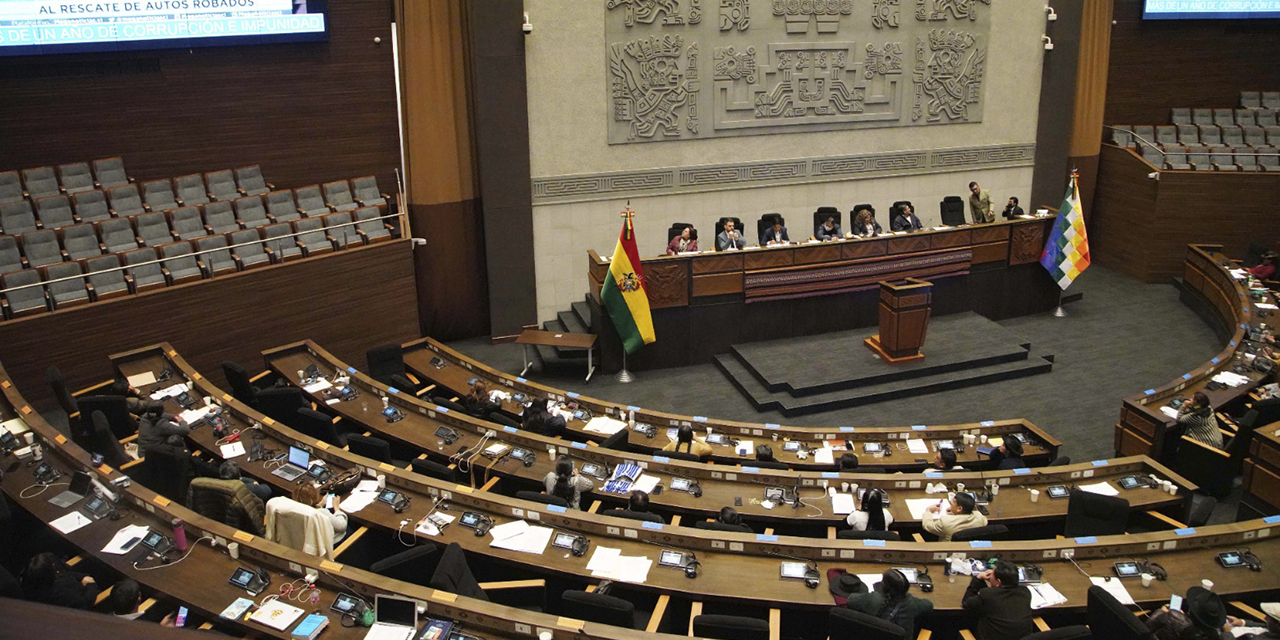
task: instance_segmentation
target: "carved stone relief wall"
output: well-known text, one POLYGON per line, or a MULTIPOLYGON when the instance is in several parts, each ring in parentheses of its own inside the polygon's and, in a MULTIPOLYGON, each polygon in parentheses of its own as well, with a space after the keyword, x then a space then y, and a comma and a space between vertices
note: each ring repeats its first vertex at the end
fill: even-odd
POLYGON ((982 122, 983 90, 990 22, 990 0, 597 0, 605 3, 605 34, 609 107, 608 144, 689 140, 761 134, 982 122), (704 1, 715 14, 703 20, 704 1))

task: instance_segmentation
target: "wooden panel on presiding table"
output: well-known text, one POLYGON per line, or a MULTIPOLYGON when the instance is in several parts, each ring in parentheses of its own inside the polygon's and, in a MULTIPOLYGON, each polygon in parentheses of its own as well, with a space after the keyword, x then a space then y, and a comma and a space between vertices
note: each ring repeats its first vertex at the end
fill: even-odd
POLYGON ((1025 264, 1038 261, 1044 250, 1046 225, 1042 223, 1030 223, 1014 226, 1011 235, 1011 246, 1009 264, 1014 265, 1025 264))
POLYGON ((699 297, 743 293, 743 275, 740 271, 735 273, 725 273, 693 276, 692 295, 695 298, 699 297))
POLYGON ((879 239, 877 240, 864 240, 860 241, 843 243, 842 248, 842 257, 846 259, 858 258, 885 255, 888 247, 888 239, 879 239))
POLYGON ((730 271, 742 271, 744 262, 742 251, 730 251, 711 255, 698 256, 692 259, 692 273, 697 274, 703 274, 730 271))
POLYGON ((972 232, 968 228, 963 230, 953 231, 949 233, 936 233, 930 235, 931 243, 931 247, 935 249, 948 248, 967 245, 971 243, 972 232))
POLYGON ((769 250, 761 249, 744 253, 744 267, 748 270, 787 266, 792 266, 795 252, 790 250, 782 249, 769 250))
POLYGON ((980 225, 970 229, 971 238, 973 243, 978 243, 1007 241, 1009 238, 1009 231, 1010 227, 1007 225, 980 225))
POLYGON ((931 246, 930 234, 918 234, 901 237, 893 237, 888 240, 887 253, 892 254, 914 252, 928 250, 931 246))
POLYGON ((841 259, 842 254, 841 247, 838 245, 827 243, 809 246, 805 246, 795 250, 795 264, 808 264, 835 261, 841 259))
POLYGON ((1008 256, 1009 244, 1006 240, 998 243, 974 245, 972 249, 972 264, 981 264, 993 262, 1000 262, 1006 260, 1008 256))
POLYGON ((645 266, 645 287, 651 308, 655 309, 687 306, 689 294, 689 260, 654 261, 645 266))

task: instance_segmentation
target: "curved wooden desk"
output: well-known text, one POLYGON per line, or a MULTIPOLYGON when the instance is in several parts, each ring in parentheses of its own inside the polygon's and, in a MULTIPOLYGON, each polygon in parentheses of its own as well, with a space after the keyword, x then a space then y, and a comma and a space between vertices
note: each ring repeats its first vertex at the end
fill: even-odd
MULTIPOLYGON (((438 391, 441 386, 458 395, 469 391, 471 379, 482 378, 493 388, 564 403, 572 402, 596 415, 604 415, 627 421, 632 414, 639 425, 652 425, 659 432, 656 437, 633 432, 629 439, 630 445, 638 450, 656 454, 668 441, 662 432, 683 425, 693 426, 702 434, 707 430, 772 446, 776 459, 796 469, 831 470, 833 465, 816 465, 812 457, 801 461, 794 452, 784 451, 780 442, 790 440, 801 441, 812 447, 819 447, 822 441, 830 441, 839 449, 846 440, 854 443, 862 465, 894 471, 921 471, 931 463, 938 440, 959 440, 963 434, 1003 437, 1011 433, 1022 434, 1027 440, 1024 458, 1031 465, 1045 465, 1057 456, 1061 442, 1035 425, 1025 420, 986 421, 959 425, 886 427, 860 426, 805 427, 730 421, 656 411, 602 400, 536 383, 521 377, 506 374, 473 360, 430 338, 406 343, 404 357, 407 369, 423 382, 433 382, 436 387, 419 395, 452 395, 438 391), (887 458, 868 455, 862 448, 867 442, 892 445, 895 453, 887 458), (908 453, 905 440, 919 437, 929 443, 930 452, 924 455, 908 453), (437 358, 445 364, 442 368, 431 363, 437 358)), ((602 442, 607 435, 586 430, 587 421, 570 418, 567 425, 576 440, 602 442)), ((974 446, 958 455, 959 463, 967 468, 980 468, 988 464, 988 459, 978 454, 974 446)), ((716 462, 731 464, 749 463, 750 457, 736 456, 730 447, 714 445, 716 462)), ((518 416, 524 409, 520 403, 504 401, 503 410, 518 416)))

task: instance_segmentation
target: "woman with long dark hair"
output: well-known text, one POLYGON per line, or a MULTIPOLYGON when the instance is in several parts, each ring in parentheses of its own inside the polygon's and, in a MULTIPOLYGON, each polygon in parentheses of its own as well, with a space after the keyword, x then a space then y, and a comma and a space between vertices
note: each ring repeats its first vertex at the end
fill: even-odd
POLYGON ((882 490, 874 488, 868 488, 862 492, 860 508, 852 512, 847 518, 847 523, 856 531, 885 531, 889 525, 893 523, 892 515, 883 505, 883 495, 882 490))
POLYGON ((562 455, 557 461, 555 470, 547 474, 544 478, 544 486, 548 495, 564 499, 572 509, 580 509, 580 499, 583 492, 589 491, 595 486, 591 480, 578 474, 571 459, 562 455))
POLYGON ((933 610, 933 603, 927 599, 914 597, 908 593, 911 582, 897 569, 889 569, 883 572, 881 579, 869 593, 852 595, 847 600, 846 606, 850 609, 871 615, 901 627, 906 631, 905 638, 915 638, 915 620, 933 610))

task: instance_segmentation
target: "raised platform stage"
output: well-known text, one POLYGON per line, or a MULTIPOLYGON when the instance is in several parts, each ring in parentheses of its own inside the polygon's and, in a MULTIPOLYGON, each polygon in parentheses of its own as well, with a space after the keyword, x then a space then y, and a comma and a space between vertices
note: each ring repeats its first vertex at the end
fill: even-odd
POLYGON ((878 332, 875 327, 811 336, 731 346, 729 353, 715 356, 715 362, 733 384, 761 411, 777 410, 787 417, 976 385, 1044 373, 1052 369, 1053 355, 1035 351, 998 325, 976 313, 968 312, 931 319, 923 359, 891 365, 881 360, 863 345, 863 340, 878 332))

